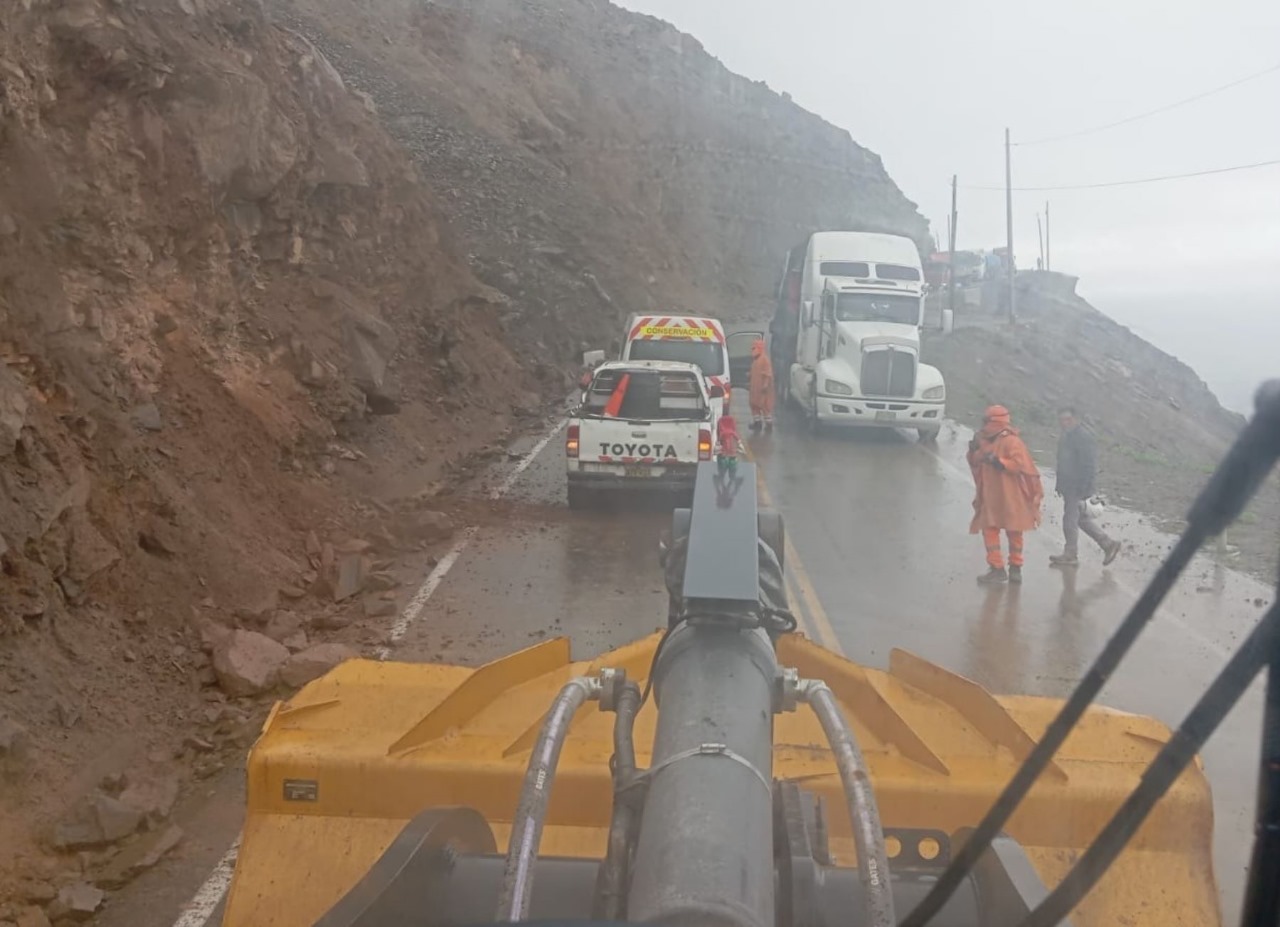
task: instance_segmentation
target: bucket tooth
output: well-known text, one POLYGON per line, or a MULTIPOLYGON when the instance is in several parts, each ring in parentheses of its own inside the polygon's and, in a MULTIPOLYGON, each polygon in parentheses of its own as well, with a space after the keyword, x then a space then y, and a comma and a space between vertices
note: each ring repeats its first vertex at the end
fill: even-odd
POLYGON ((462 727, 511 689, 539 677, 567 667, 570 663, 570 642, 565 638, 555 638, 481 666, 388 749, 388 756, 401 756, 444 736, 449 730, 462 727))
MULTIPOLYGON (((996 745, 1005 747, 1021 762, 1034 749, 1035 741, 1010 712, 992 695, 977 683, 907 651, 894 648, 890 653, 889 672, 891 676, 949 705, 962 715, 984 737, 996 745)), ((1045 771, 1050 776, 1064 782, 1068 774, 1052 760, 1045 771)))

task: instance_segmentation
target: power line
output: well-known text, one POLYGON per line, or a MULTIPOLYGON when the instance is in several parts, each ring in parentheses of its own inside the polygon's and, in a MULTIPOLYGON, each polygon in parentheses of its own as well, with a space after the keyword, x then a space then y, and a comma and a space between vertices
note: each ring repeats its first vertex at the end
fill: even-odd
MULTIPOLYGON (((1176 174, 1129 180, 1084 184, 1022 187, 1013 187, 1014 192, 1036 192, 1082 190, 1137 185, 1204 176, 1280 165, 1280 158, 1255 163, 1176 174)), ((963 189, 1004 192, 1005 186, 981 185, 977 186, 969 185, 963 189)))
POLYGON ((1156 115, 1208 97, 1280 70, 1280 62, 1266 69, 1246 76, 1187 98, 1109 123, 1069 133, 1023 142, 1015 142, 1013 147, 1024 147, 1066 140, 1101 132, 1156 115))

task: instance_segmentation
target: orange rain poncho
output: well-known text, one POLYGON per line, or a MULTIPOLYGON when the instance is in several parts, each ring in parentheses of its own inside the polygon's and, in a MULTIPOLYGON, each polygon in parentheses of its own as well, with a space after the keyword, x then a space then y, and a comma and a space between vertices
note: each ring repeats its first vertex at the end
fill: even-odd
POLYGON ((765 348, 765 343, 762 338, 754 342, 752 346, 753 359, 750 372, 749 391, 749 402, 754 417, 771 416, 773 412, 775 392, 773 371, 771 361, 765 348))
POLYGON ((1032 530, 1040 525, 1043 490, 1040 474, 1029 451, 1010 421, 1010 413, 1002 406, 992 406, 986 410, 984 426, 971 443, 967 458, 973 474, 977 490, 974 502, 975 513, 970 526, 970 534, 993 528, 1015 531, 1032 530))

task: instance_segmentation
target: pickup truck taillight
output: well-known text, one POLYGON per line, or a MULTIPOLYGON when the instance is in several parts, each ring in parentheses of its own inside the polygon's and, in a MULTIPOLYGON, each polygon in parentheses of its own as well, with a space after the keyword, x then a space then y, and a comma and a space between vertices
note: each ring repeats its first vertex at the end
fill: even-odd
POLYGON ((704 429, 699 431, 698 444, 698 457, 699 461, 707 461, 711 460, 713 447, 712 439, 710 431, 704 429))
POLYGON ((579 457, 580 438, 580 425, 568 425, 565 449, 566 457, 575 459, 579 457))

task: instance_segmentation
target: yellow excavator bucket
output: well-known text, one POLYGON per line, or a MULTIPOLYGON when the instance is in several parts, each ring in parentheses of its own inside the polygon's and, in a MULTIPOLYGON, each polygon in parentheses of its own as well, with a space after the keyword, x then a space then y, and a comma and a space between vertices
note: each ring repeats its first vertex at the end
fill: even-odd
MULTIPOLYGON (((311 927, 366 876, 414 817, 431 807, 473 808, 489 823, 499 854, 505 850, 527 764, 548 707, 567 680, 612 667, 643 683, 661 637, 656 634, 585 663, 573 663, 567 639, 553 639, 478 668, 351 660, 275 707, 249 757, 247 818, 224 922, 228 927, 311 927)), ((909 653, 894 650, 887 671, 863 667, 826 651, 798 634, 778 638, 777 663, 830 686, 865 755, 896 875, 895 857, 926 863, 982 817, 1059 709, 1058 699, 991 695, 977 684, 909 653)), ((1011 820, 1007 830, 1045 887, 1056 885, 1129 794, 1170 733, 1153 719, 1095 706, 1089 710, 1011 820)), ((1212 810, 1209 783, 1196 763, 1176 782, 1096 888, 1070 916, 1078 927, 1212 927, 1221 923, 1211 857, 1212 810)), ((610 764, 614 718, 592 701, 576 713, 564 745, 546 816, 539 856, 598 859, 605 853, 614 793, 610 764)), ((803 706, 773 719, 773 779, 800 784, 826 803, 832 862, 848 865, 855 852, 845 800, 827 740, 814 714, 803 706)), ((635 742, 640 767, 647 766, 658 713, 651 699, 636 717, 635 742)))

